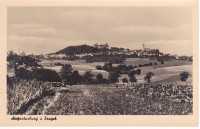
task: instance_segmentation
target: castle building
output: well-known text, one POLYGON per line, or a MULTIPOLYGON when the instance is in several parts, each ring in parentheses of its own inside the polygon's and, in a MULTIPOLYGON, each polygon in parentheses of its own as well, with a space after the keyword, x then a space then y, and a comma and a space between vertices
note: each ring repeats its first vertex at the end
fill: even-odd
POLYGON ((93 46, 99 49, 106 49, 104 48, 108 49, 109 47, 108 43, 103 44, 99 44, 97 43, 93 46))

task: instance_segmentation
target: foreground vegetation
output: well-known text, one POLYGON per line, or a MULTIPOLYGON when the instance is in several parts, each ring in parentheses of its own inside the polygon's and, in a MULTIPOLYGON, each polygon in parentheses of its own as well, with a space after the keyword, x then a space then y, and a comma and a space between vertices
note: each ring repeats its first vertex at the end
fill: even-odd
POLYGON ((111 85, 101 85, 93 86, 87 85, 83 86, 77 85, 73 87, 68 88, 68 90, 62 90, 62 87, 54 87, 58 84, 48 83, 43 83, 36 81, 20 81, 14 84, 13 88, 8 90, 8 114, 16 114, 17 110, 29 101, 31 101, 28 106, 24 112, 18 112, 18 114, 28 114, 37 115, 41 114, 56 115, 120 115, 173 115, 186 115, 192 113, 192 107, 193 103, 192 98, 192 86, 187 84, 183 85, 178 84, 174 82, 174 83, 143 84, 139 84, 131 87, 120 87, 116 88, 115 84, 111 85), (36 101, 32 101, 34 99, 30 99, 38 92, 40 92, 39 96, 43 96, 36 101), (47 94, 50 92, 43 92, 48 91, 54 92, 51 94, 47 94), (47 103, 53 101, 53 104, 47 103), (55 95, 59 93, 59 96, 55 95))

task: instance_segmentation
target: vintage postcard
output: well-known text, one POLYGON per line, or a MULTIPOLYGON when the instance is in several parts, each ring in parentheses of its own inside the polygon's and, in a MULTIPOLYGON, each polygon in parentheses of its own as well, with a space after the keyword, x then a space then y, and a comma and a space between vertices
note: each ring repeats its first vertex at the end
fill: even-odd
POLYGON ((129 0, 121 0, 115 1, 85 0, 84 2, 79 0, 65 0, 61 1, 51 0, 35 0, 25 1, 9 0, 0 2, 0 38, 1 46, 0 57, 1 61, 0 110, 0 126, 105 126, 103 125, 124 126, 196 126, 198 122, 198 54, 197 29, 197 0, 129 0))

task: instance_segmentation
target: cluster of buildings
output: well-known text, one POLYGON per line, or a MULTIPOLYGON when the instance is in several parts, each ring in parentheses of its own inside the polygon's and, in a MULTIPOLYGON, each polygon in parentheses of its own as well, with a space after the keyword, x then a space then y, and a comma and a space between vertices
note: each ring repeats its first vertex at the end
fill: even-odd
MULTIPOLYGON (((89 56, 93 56, 110 55, 123 55, 137 57, 159 57, 164 56, 168 57, 173 55, 171 55, 162 53, 159 49, 152 49, 145 46, 145 44, 142 45, 143 48, 141 49, 133 50, 122 48, 114 47, 110 47, 107 43, 99 44, 97 43, 93 45, 93 47, 99 49, 100 51, 93 53, 83 53, 74 55, 74 57, 83 58, 81 57, 89 56)), ((59 54, 53 54, 49 55, 44 55, 43 57, 47 59, 54 58, 60 59, 67 58, 71 58, 71 55, 59 54)), ((192 60, 191 58, 185 57, 180 57, 180 59, 187 60, 192 60)))

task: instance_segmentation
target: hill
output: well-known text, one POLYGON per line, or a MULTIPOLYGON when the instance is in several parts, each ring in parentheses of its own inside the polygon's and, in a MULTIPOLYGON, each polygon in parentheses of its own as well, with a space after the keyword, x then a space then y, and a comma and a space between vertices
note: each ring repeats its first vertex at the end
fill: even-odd
POLYGON ((55 53, 55 54, 59 54, 74 55, 78 54, 91 53, 95 53, 101 51, 101 50, 92 46, 86 45, 79 45, 77 46, 69 46, 55 53))

